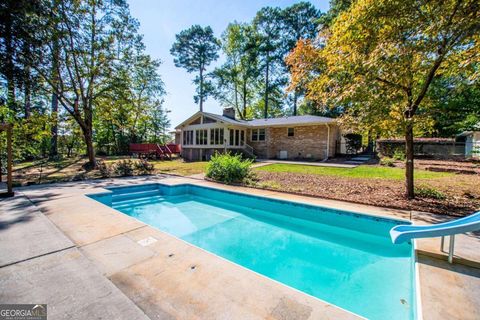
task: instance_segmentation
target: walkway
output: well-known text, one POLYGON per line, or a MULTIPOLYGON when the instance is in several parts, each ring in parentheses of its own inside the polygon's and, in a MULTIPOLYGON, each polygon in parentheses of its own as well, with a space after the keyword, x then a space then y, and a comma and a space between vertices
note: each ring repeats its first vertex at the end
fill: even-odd
POLYGON ((86 258, 72 241, 62 232, 24 196, 17 196, 0 201, 0 302, 5 303, 47 303, 48 319, 148 319, 144 312, 138 307, 111 282, 99 272, 95 265, 86 258))

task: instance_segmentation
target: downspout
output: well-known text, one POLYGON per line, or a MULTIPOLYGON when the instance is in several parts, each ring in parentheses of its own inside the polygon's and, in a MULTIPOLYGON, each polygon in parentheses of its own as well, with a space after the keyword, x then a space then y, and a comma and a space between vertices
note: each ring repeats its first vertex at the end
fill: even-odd
POLYGON ((330 147, 329 149, 330 139, 330 127, 328 123, 326 123, 327 129, 327 142, 326 151, 326 155, 325 159, 322 160, 322 162, 326 162, 328 159, 329 155, 329 151, 330 147))

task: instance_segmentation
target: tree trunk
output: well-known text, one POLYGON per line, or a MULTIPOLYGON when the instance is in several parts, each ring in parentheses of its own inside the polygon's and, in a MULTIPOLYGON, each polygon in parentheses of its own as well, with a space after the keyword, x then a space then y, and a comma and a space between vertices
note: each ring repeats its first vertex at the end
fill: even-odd
POLYGON ((94 169, 96 166, 95 154, 93 144, 92 134, 92 130, 88 128, 84 129, 82 129, 86 146, 87 152, 87 156, 89 161, 87 165, 89 169, 94 169))
POLYGON ((247 85, 245 79, 243 82, 243 107, 242 111, 243 115, 242 114, 242 119, 245 120, 247 115, 247 85))
POLYGON ((6 18, 5 25, 5 29, 4 36, 6 56, 5 71, 5 76, 7 83, 7 107, 11 110, 15 110, 15 94, 14 71, 14 66, 13 59, 14 55, 12 29, 12 20, 9 12, 6 18))
MULTIPOLYGON (((30 117, 31 111, 31 86, 32 88, 31 80, 31 76, 30 67, 27 63, 24 68, 24 73, 23 71, 24 79, 24 118, 27 119, 30 117)), ((23 48, 23 53, 26 57, 30 57, 30 48, 28 43, 24 43, 23 48)))
POLYGON ((269 54, 267 51, 266 62, 266 66, 265 85, 265 92, 264 111, 264 117, 265 119, 268 118, 268 108, 269 84, 269 54))
POLYGON ((412 199, 415 197, 414 190, 414 151, 413 146, 414 148, 413 135, 413 119, 407 119, 407 122, 405 134, 405 140, 406 150, 405 148, 406 156, 406 164, 405 162, 406 168, 406 196, 408 199, 412 199))
POLYGON ((24 85, 24 118, 27 119, 30 117, 31 113, 31 89, 30 76, 30 72, 28 67, 26 67, 25 72, 25 77, 26 77, 24 85))
POLYGON ((52 94, 51 99, 51 111, 52 121, 51 130, 50 149, 49 154, 50 158, 55 158, 58 154, 58 107, 59 105, 57 92, 59 91, 59 84, 58 65, 60 57, 59 40, 55 37, 53 41, 52 64, 52 72, 51 70, 52 78, 52 82, 55 87, 52 94))
POLYGON ((199 100, 200 98, 199 104, 200 112, 203 112, 203 67, 201 67, 200 70, 200 85, 199 100))
POLYGON ((51 99, 51 114, 52 118, 51 133, 50 146, 50 150, 49 154, 50 158, 55 158, 58 154, 58 97, 56 93, 53 93, 51 99))
POLYGON ((238 112, 239 108, 239 101, 238 96, 239 92, 238 88, 238 84, 236 80, 234 80, 234 84, 235 98, 235 108, 238 112))
POLYGON ((297 91, 295 88, 294 92, 293 107, 293 116, 296 116, 297 114, 297 102, 298 98, 297 91))

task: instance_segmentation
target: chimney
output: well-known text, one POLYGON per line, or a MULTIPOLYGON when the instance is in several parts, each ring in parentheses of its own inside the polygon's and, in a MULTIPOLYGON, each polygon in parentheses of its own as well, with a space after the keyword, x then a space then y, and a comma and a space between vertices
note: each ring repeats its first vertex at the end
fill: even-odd
POLYGON ((231 119, 235 120, 235 109, 232 107, 227 107, 229 108, 224 108, 223 111, 223 116, 227 117, 231 119))

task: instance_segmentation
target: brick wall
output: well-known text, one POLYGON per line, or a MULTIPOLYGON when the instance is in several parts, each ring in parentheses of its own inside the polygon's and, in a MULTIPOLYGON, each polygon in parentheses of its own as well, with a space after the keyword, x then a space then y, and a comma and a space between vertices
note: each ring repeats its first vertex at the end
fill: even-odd
MULTIPOLYGON (((266 140, 262 142, 257 142, 251 141, 251 129, 247 133, 247 143, 253 147, 258 158, 265 158, 269 159, 278 158, 280 151, 285 150, 289 159, 316 159, 314 160, 324 159, 326 155, 326 147, 328 131, 326 125, 318 125, 314 126, 301 126, 295 127, 295 133, 293 137, 288 137, 287 132, 287 127, 274 127, 266 128, 266 140)), ((338 135, 338 128, 334 125, 330 125, 330 142, 329 157, 335 156, 336 139, 338 135)))

